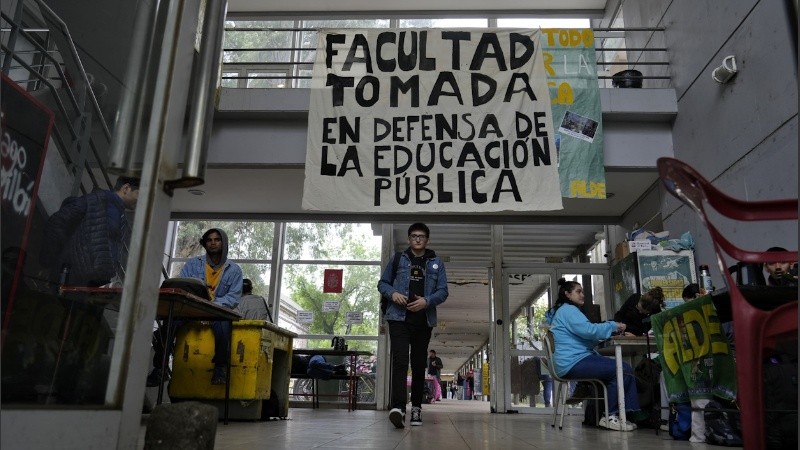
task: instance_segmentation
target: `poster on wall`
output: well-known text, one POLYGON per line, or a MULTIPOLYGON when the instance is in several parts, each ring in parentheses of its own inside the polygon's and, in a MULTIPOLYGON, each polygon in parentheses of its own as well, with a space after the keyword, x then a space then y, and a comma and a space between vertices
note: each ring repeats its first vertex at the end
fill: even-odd
POLYGON ((543 29, 541 37, 544 64, 548 80, 552 107, 561 191, 562 196, 568 198, 589 198, 606 199, 602 112, 597 75, 593 30, 589 29, 543 29))
MULTIPOLYGON (((53 113, 45 106, 26 92, 16 83, 3 74, 0 83, 0 167, 0 180, 2 231, 2 262, 3 268, 2 291, 2 304, 4 313, 13 309, 14 300, 23 270, 29 234, 46 152, 54 118, 53 113)), ((8 326, 7 322, 12 314, 5 314, 6 321, 3 325, 4 329, 8 326)))
POLYGON ((303 199, 303 210, 358 212, 478 212, 558 210, 562 208, 551 107, 539 30, 478 29, 344 29, 320 30, 311 86, 303 199))
POLYGON ((685 286, 696 281, 693 251, 685 250, 680 252, 662 251, 637 251, 639 277, 642 294, 653 288, 658 287, 662 288, 665 298, 666 307, 670 308, 683 304, 682 292, 685 286))

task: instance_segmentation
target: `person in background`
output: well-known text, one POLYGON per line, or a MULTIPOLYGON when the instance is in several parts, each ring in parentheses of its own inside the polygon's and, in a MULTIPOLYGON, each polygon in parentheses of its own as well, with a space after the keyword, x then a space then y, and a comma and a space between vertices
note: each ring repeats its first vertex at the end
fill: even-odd
MULTIPOLYGON (((549 331, 553 337, 555 350, 553 356, 553 361, 556 373, 562 378, 595 378, 603 381, 607 387, 609 411, 601 418, 598 425, 611 430, 631 431, 637 428, 635 424, 621 421, 617 415, 618 411, 616 363, 614 359, 602 356, 594 350, 599 341, 607 339, 614 333, 621 334, 626 331, 626 323, 611 321, 600 323, 591 323, 580 309, 584 302, 584 293, 580 283, 562 278, 558 281, 559 287, 556 303, 546 314, 545 320, 549 325, 549 331)), ((626 409, 632 412, 640 410, 635 378, 631 366, 623 361, 623 370, 624 390, 626 409)))
POLYGON ((443 365, 442 361, 436 354, 435 350, 429 350, 428 369, 428 374, 432 376, 436 380, 437 386, 435 396, 435 400, 441 400, 442 395, 441 392, 441 378, 440 376, 443 365))
POLYGON ((138 200, 140 179, 121 176, 117 180, 112 190, 97 189, 80 197, 68 197, 63 201, 59 210, 52 214, 46 222, 40 258, 41 263, 50 270, 49 280, 76 286, 96 287, 105 285, 114 280, 121 281, 124 277, 124 269, 127 259, 127 239, 129 239, 129 228, 125 211, 134 209, 138 200))
POLYGON ((645 335, 650 329, 650 323, 642 322, 651 315, 662 311, 664 307, 664 296, 662 288, 656 287, 647 292, 643 295, 637 294, 632 294, 615 314, 613 319, 617 322, 623 322, 626 326, 626 334, 641 336, 645 335))
MULTIPOLYGON (((212 228, 205 232, 199 241, 207 253, 187 260, 180 273, 181 278, 198 278, 206 284, 210 300, 216 305, 232 309, 237 307, 241 295, 243 284, 242 272, 238 264, 228 260, 228 236, 222 229, 212 228)), ((215 354, 212 360, 214 367, 211 384, 218 385, 225 384, 227 379, 227 364, 229 360, 231 321, 211 321, 215 342, 215 354)), ((147 387, 153 387, 170 378, 166 372, 162 378, 164 363, 168 361, 174 345, 175 332, 184 322, 175 320, 169 335, 172 342, 166 343, 166 327, 161 327, 154 333, 153 342, 155 353, 153 360, 154 367, 147 379, 147 387)))
MULTIPOLYGON (((763 267, 766 272, 766 284, 769 286, 798 286, 797 262, 783 262, 765 263, 763 267)), ((788 251, 784 248, 780 247, 772 247, 767 250, 767 252, 783 252, 788 251)))
POLYGON ((264 297, 252 293, 253 288, 251 279, 245 278, 243 279, 242 296, 236 309, 246 320, 268 320, 269 322, 273 322, 268 306, 264 297))
POLYGON ((550 407, 552 399, 553 387, 554 383, 552 378, 545 367, 540 363, 539 366, 540 374, 539 376, 542 387, 542 394, 545 407, 550 407))
POLYGON ((447 278, 444 264, 434 251, 427 248, 430 236, 430 229, 424 223, 413 223, 408 230, 409 248, 395 256, 401 258, 398 264, 396 274, 393 274, 393 261, 389 261, 378 283, 378 290, 383 298, 391 299, 386 309, 384 316, 388 323, 392 358, 392 397, 389 417, 392 424, 397 428, 404 428, 407 391, 406 381, 409 361, 412 373, 411 394, 412 407, 410 425, 421 426, 421 406, 423 398, 427 362, 425 357, 433 329, 437 323, 436 307, 448 298, 447 278))
POLYGON ((684 302, 687 302, 699 297, 702 296, 700 287, 698 283, 692 283, 685 286, 682 292, 682 297, 684 302))

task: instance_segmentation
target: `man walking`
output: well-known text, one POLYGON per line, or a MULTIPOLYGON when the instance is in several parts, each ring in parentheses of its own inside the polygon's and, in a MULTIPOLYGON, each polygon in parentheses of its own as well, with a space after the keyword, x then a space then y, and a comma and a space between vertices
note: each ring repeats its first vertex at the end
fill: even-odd
POLYGON ((441 378, 440 376, 443 365, 442 360, 436 354, 435 350, 429 350, 428 367, 428 374, 432 376, 436 380, 436 384, 434 396, 435 401, 441 400, 442 396, 441 391, 441 378))
MULTIPOLYGON (((212 228, 205 232, 200 241, 207 253, 193 258, 186 262, 180 273, 180 277, 201 279, 207 287, 210 300, 217 305, 233 309, 237 307, 242 291, 243 281, 241 267, 227 259, 228 247, 228 237, 222 229, 212 228)), ((227 321, 212 321, 211 324, 215 339, 215 354, 212 360, 215 366, 210 384, 225 384, 227 379, 227 363, 229 358, 230 346, 229 338, 232 324, 227 321)), ((154 367, 147 379, 147 386, 158 386, 165 365, 173 348, 175 332, 182 323, 175 320, 169 343, 165 343, 166 337, 166 330, 159 329, 154 335, 153 343, 155 354, 153 361, 154 367)), ((170 378, 165 375, 162 380, 166 381, 170 378)))
POLYGON ((421 411, 427 362, 426 353, 433 328, 437 323, 436 306, 444 302, 448 296, 447 279, 444 264, 434 251, 427 249, 430 235, 429 227, 422 223, 413 223, 408 230, 409 247, 403 252, 395 255, 384 270, 377 287, 382 297, 389 300, 384 317, 388 323, 392 357, 391 400, 390 421, 396 428, 404 428, 407 398, 406 376, 410 361, 412 375, 411 392, 411 426, 422 426, 421 411), (395 265, 393 258, 401 258, 395 265))

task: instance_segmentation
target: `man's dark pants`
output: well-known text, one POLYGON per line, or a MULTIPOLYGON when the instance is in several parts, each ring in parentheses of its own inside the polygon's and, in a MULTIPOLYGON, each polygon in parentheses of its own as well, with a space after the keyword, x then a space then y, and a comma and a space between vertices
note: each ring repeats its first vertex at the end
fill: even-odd
POLYGON ((412 377, 411 392, 411 400, 412 406, 418 406, 422 404, 424 390, 425 374, 427 367, 427 359, 428 347, 432 331, 432 327, 412 325, 406 322, 394 321, 389 321, 389 328, 392 357, 392 398, 391 407, 404 410, 407 402, 407 372, 409 365, 409 345, 412 377))

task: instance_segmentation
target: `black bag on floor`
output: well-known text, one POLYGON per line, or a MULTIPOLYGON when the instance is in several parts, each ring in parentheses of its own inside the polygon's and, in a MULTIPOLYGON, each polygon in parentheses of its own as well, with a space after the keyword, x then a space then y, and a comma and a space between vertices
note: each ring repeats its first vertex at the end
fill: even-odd
POLYGON ((634 369, 634 373, 636 380, 637 392, 641 409, 641 413, 630 416, 639 428, 646 428, 659 429, 661 422, 660 391, 660 377, 661 369, 659 364, 650 358, 644 358, 634 369))
POLYGON ((763 368, 764 372, 764 386, 766 449, 772 449, 798 448, 798 409, 797 400, 798 394, 797 363, 796 346, 795 354, 787 353, 777 353, 768 359, 763 368))
POLYGON ((706 444, 738 447, 742 447, 742 440, 739 430, 735 429, 733 415, 739 412, 726 411, 716 400, 710 400, 704 409, 704 415, 706 444))

